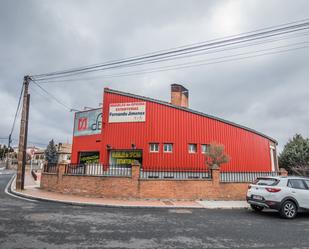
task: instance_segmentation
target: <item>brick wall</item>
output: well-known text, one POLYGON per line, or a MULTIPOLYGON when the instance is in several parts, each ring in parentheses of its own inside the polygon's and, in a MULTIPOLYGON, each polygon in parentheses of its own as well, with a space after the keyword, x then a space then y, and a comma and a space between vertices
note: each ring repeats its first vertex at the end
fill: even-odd
POLYGON ((218 200, 244 200, 245 198, 248 185, 247 183, 223 183, 216 187, 211 181, 205 180, 140 180, 138 193, 140 198, 176 199, 189 200, 203 199, 218 200))
POLYGON ((44 189, 57 192, 75 194, 85 196, 112 198, 136 198, 159 199, 169 199, 192 200, 200 199, 221 200, 245 200, 248 183, 220 183, 220 174, 219 169, 214 169, 212 173, 212 179, 206 180, 191 179, 189 180, 174 180, 166 179, 162 180, 156 179, 147 180, 139 178, 139 165, 132 165, 132 177, 109 177, 87 176, 75 176, 63 174, 65 165, 60 164, 59 169, 57 174, 42 173, 41 182, 41 188, 44 189))

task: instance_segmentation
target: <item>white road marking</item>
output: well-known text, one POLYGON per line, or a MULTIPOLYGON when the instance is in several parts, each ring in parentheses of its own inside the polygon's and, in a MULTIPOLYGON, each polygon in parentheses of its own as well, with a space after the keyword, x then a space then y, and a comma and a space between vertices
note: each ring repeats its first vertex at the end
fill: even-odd
POLYGON ((8 183, 5 188, 5 191, 4 192, 9 195, 15 198, 16 198, 32 202, 39 202, 36 200, 34 200, 21 197, 16 195, 9 192, 8 189, 10 188, 13 181, 16 176, 16 174, 14 174, 8 183))

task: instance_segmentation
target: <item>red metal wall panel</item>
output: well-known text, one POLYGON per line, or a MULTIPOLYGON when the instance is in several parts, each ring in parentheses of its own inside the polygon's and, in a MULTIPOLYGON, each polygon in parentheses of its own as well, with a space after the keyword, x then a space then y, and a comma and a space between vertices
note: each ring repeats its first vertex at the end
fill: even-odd
POLYGON ((146 168, 162 166, 169 167, 185 168, 200 167, 205 165, 205 156, 201 152, 201 144, 207 144, 216 142, 224 145, 226 153, 231 157, 231 162, 222 165, 222 170, 227 171, 271 171, 271 161, 270 154, 269 139, 247 130, 213 119, 189 112, 161 104, 156 102, 146 101, 146 122, 108 123, 109 106, 111 103, 144 102, 145 100, 110 92, 104 92, 103 114, 102 133, 98 135, 79 137, 73 137, 72 162, 77 162, 78 151, 87 151, 100 150, 100 161, 103 163, 109 163, 109 153, 106 146, 109 145, 114 149, 131 149, 131 145, 135 144, 137 149, 143 149, 143 167, 146 168), (154 142, 160 143, 160 151, 157 153, 149 153, 149 143, 154 142), (173 143, 173 153, 163 153, 163 143, 173 143), (188 143, 194 143, 198 145, 197 149, 197 153, 193 154, 188 153, 188 143), (102 143, 95 142, 101 139, 102 143))
POLYGON ((108 153, 105 146, 108 144, 114 149, 131 149, 131 144, 135 144, 137 149, 143 149, 143 167, 161 166, 173 167, 190 168, 195 165, 199 167, 205 164, 205 156, 201 152, 201 144, 208 144, 212 142, 217 142, 225 145, 226 153, 230 155, 231 159, 229 163, 222 165, 222 170, 245 171, 271 171, 271 166, 270 151, 268 139, 252 132, 243 129, 226 123, 199 115, 157 103, 148 101, 146 105, 146 122, 118 123, 108 123, 109 103, 115 103, 136 102, 145 101, 135 98, 121 95, 113 93, 105 92, 104 97, 103 113, 108 115, 103 115, 102 140, 103 163, 108 163, 108 153), (160 149, 159 153, 149 153, 149 145, 152 142, 160 142, 160 149), (198 146, 197 154, 192 154, 188 153, 188 143, 196 143, 198 146), (173 143, 173 153, 163 153, 163 143, 173 143))
MULTIPOLYGON (((97 151, 101 152, 102 149, 101 144, 102 135, 100 134, 95 134, 97 135, 79 136, 73 136, 72 150, 71 161, 73 163, 78 163, 79 159, 79 152, 93 151, 97 151)), ((100 156, 100 159, 102 159, 102 156, 100 156)))

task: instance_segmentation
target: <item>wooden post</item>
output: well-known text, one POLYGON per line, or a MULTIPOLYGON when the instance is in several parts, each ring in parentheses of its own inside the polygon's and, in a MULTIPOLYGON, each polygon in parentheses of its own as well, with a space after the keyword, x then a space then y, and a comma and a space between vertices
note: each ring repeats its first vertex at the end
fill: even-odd
POLYGON ((20 128, 19 140, 18 157, 18 166, 17 171, 16 186, 16 190, 23 190, 24 188, 24 178, 25 172, 26 156, 27 140, 28 118, 29 112, 30 94, 28 94, 28 90, 30 78, 29 76, 25 76, 24 78, 23 85, 24 89, 23 98, 23 102, 21 119, 20 128))

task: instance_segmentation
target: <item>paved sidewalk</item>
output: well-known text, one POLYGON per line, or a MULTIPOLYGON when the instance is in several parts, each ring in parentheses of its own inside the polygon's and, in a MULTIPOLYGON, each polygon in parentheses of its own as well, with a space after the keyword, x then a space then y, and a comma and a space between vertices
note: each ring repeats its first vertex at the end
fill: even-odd
POLYGON ((146 207, 167 208, 198 208, 221 209, 246 208, 250 206, 244 201, 186 201, 164 200, 147 200, 125 199, 113 199, 101 198, 85 197, 69 194, 62 194, 39 189, 40 183, 39 181, 34 181, 30 173, 31 172, 26 172, 25 183, 25 189, 20 192, 15 190, 15 178, 11 185, 11 192, 16 195, 31 199, 58 202, 70 204, 81 205, 109 206, 112 207, 141 207, 148 208, 146 207))
POLYGON ((232 209, 245 208, 249 208, 249 204, 245 201, 197 201, 199 204, 206 208, 213 209, 232 209))

